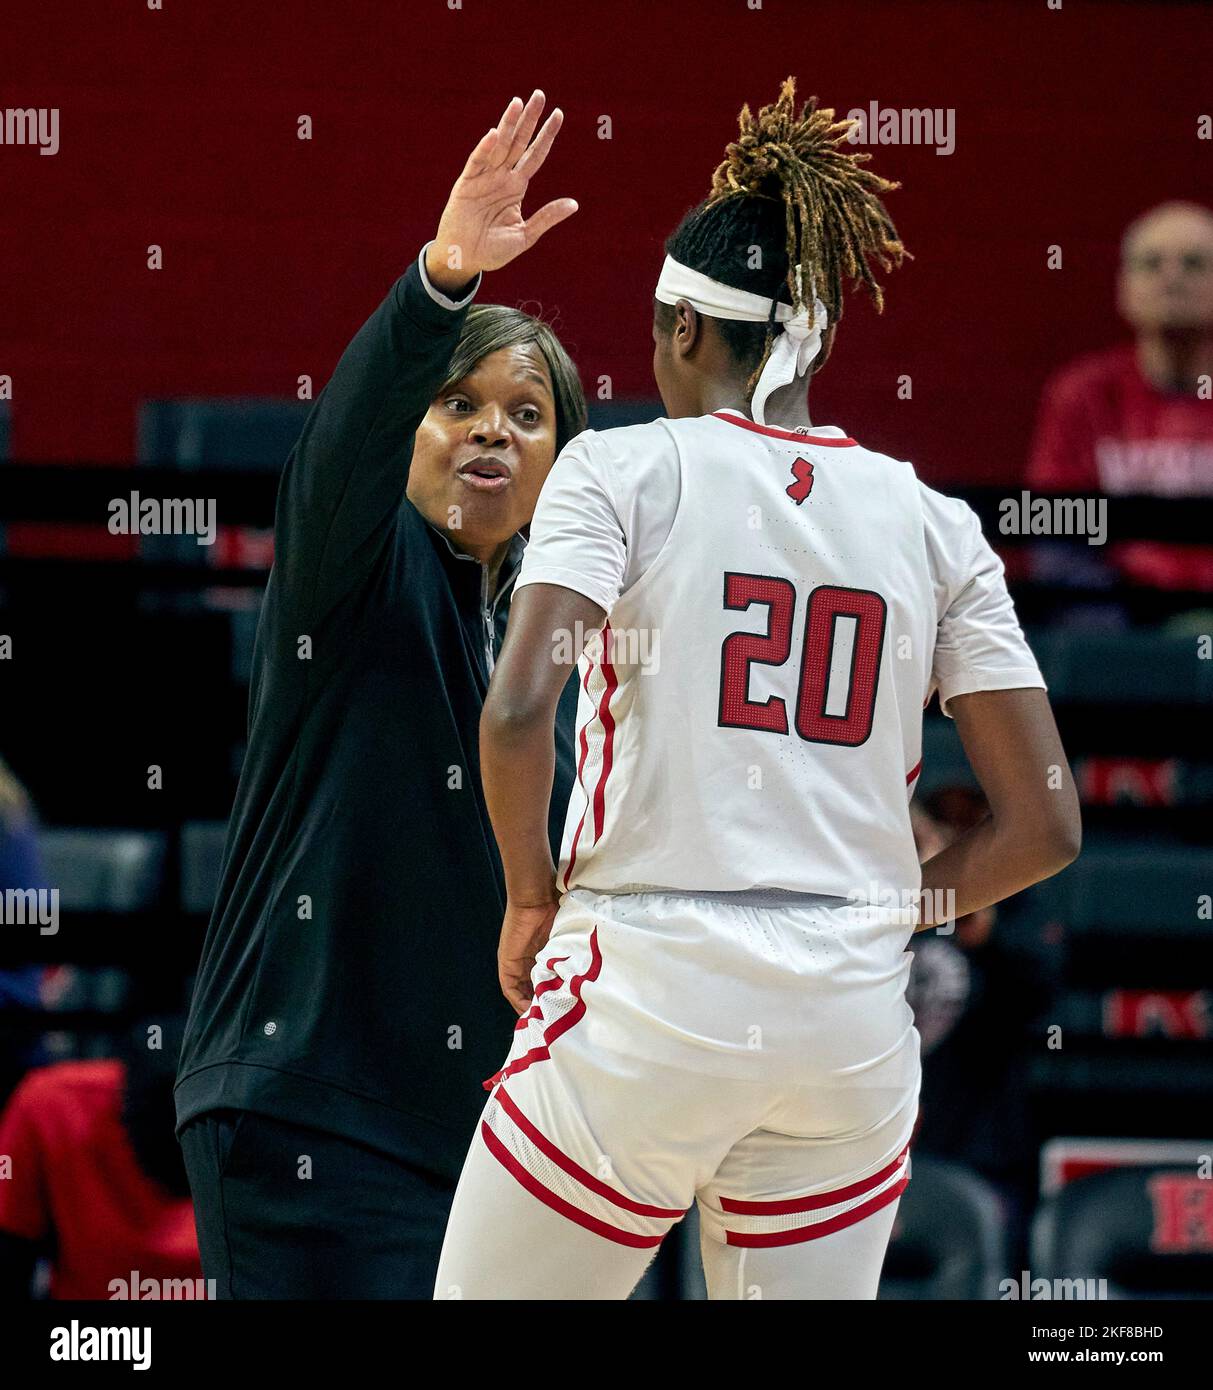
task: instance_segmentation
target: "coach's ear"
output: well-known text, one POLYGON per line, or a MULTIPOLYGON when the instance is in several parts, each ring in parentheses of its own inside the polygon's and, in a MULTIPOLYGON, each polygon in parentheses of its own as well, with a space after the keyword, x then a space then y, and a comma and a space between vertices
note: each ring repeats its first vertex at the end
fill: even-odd
POLYGON ((837 329, 837 323, 831 323, 826 330, 822 337, 822 344, 818 354, 811 367, 810 376, 814 374, 821 369, 829 358, 834 342, 837 329))

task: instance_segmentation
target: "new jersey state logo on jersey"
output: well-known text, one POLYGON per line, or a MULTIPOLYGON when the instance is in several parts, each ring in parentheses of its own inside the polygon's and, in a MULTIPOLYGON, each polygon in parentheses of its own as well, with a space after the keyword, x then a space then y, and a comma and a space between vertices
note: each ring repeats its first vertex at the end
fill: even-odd
POLYGON ((797 457, 790 466, 795 481, 786 488, 787 494, 798 506, 805 501, 812 489, 814 479, 812 462, 802 457, 797 457))

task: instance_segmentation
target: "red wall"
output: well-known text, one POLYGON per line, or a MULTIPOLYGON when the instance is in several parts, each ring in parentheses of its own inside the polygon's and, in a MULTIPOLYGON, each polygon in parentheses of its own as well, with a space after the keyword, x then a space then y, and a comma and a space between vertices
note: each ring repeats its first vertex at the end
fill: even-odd
POLYGON ((1042 0, 763 1, 760 11, 739 0, 467 0, 454 12, 444 0, 166 1, 158 13, 139 0, 14 0, 0 16, 0 106, 60 106, 62 149, 55 158, 0 144, 0 371, 14 377, 13 453, 24 458, 115 460, 132 454, 136 401, 149 395, 290 393, 300 372, 322 383, 344 342, 435 226, 443 198, 467 151, 512 94, 540 84, 567 112, 566 126, 534 196, 576 195, 582 210, 520 263, 490 278, 485 298, 540 301, 559 321, 587 382, 609 372, 619 394, 650 394, 650 296, 664 235, 705 189, 743 101, 770 101, 787 71, 841 112, 862 105, 956 108, 957 148, 949 158, 922 147, 875 147, 873 168, 906 184, 889 202, 915 260, 891 280, 884 320, 855 298, 829 370, 814 389, 814 417, 916 462, 928 478, 1011 478, 1021 464, 1040 384, 1054 364, 1120 333, 1110 298, 1119 235, 1127 220, 1161 198, 1210 194, 1213 144, 1196 140, 1197 115, 1212 108, 1208 6, 1068 0, 1055 12, 1042 0), (1048 244, 1064 247, 1065 270, 1045 270, 1048 244), (165 269, 145 269, 146 246, 164 246, 165 269), (295 139, 298 114, 313 116, 315 140, 295 139), (896 375, 912 374, 913 401, 896 400, 896 375), (613 117, 614 139, 595 138, 598 115, 613 117))

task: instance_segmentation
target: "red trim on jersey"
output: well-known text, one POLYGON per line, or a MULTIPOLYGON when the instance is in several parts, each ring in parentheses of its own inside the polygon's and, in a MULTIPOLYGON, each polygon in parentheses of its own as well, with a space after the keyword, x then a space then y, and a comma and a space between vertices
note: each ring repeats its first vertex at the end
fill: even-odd
POLYGON ((610 701, 618 685, 618 677, 608 657, 611 627, 608 621, 603 627, 603 655, 602 668, 606 683, 599 708, 598 715, 604 734, 604 743, 601 769, 594 799, 595 823, 595 845, 601 837, 605 812, 605 787, 613 764, 613 740, 616 724, 610 709, 610 701))
POLYGON ((920 758, 918 762, 906 775, 906 784, 909 785, 918 775, 922 767, 923 758, 920 758))
POLYGON ((910 1180, 906 1177, 871 1200, 835 1217, 800 1228, 766 1233, 745 1233, 726 1231, 726 1243, 733 1246, 758 1247, 772 1247, 801 1243, 828 1235, 852 1225, 881 1209, 900 1196, 910 1180))
POLYGON ((667 1209, 638 1202, 617 1191, 582 1167, 560 1149, 531 1122, 507 1093, 502 1085, 496 1092, 494 1098, 528 1139, 554 1163, 583 1186, 621 1208, 642 1216, 665 1219, 681 1219, 686 1213, 686 1209, 667 1209))
POLYGON ((856 447, 856 441, 851 438, 828 438, 793 432, 770 426, 762 425, 742 417, 714 411, 712 417, 757 433, 794 442, 826 447, 856 447))
POLYGON ((487 1148, 521 1185, 540 1201, 559 1214, 590 1231, 618 1244, 639 1248, 650 1248, 661 1245, 664 1236, 646 1236, 626 1231, 595 1218, 569 1203, 541 1183, 512 1155, 486 1122, 482 1120, 481 1133, 487 1148))
POLYGON ((741 1215, 775 1216, 821 1209, 858 1196, 875 1188, 892 1176, 908 1155, 908 1144, 895 1159, 878 1172, 846 1186, 805 1197, 785 1200, 765 1201, 745 1201, 722 1197, 721 1206, 724 1211, 741 1215))
POLYGON ((535 1062, 550 1059, 550 1045, 578 1022, 584 1015, 587 1007, 581 993, 584 983, 597 981, 602 965, 602 957, 598 946, 597 929, 593 928, 590 936, 591 960, 589 967, 584 973, 573 977, 569 983, 570 992, 576 1001, 572 1007, 545 1030, 542 1043, 507 1065, 482 1083, 484 1089, 490 1091, 501 1081, 524 1070, 535 1062))
MULTIPOLYGON (((590 798, 584 787, 583 776, 584 767, 588 754, 588 728, 591 721, 588 718, 580 733, 581 750, 577 772, 577 779, 585 799, 585 804, 571 843, 569 862, 564 873, 564 888, 568 890, 570 874, 575 863, 577 847, 590 803, 590 798)), ((588 694, 589 681, 593 671, 593 663, 587 666, 582 688, 584 693, 588 694)))
POLYGON ((576 856, 577 848, 587 813, 593 805, 595 844, 600 837, 605 813, 605 786, 613 763, 613 742, 615 722, 609 707, 611 698, 618 687, 618 677, 606 655, 609 650, 610 626, 608 621, 602 629, 603 658, 601 662, 592 664, 587 670, 583 688, 588 695, 588 682, 595 665, 600 665, 605 679, 605 685, 596 710, 582 728, 580 737, 582 750, 578 770, 578 780, 587 799, 570 847, 569 858, 563 877, 563 887, 568 890, 576 856), (604 739, 601 768, 592 799, 585 791, 582 775, 588 748, 588 728, 593 719, 597 719, 603 729, 604 739))

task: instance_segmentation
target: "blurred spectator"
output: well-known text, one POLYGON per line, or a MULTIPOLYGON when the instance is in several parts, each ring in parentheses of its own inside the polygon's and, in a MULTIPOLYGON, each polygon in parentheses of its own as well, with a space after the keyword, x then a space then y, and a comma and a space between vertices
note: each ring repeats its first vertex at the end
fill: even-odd
POLYGON ((118 1059, 62 1062, 30 1073, 18 1086, 0 1120, 0 1298, 29 1298, 38 1257, 50 1259, 50 1297, 62 1299, 106 1299, 116 1296, 112 1281, 121 1280, 131 1298, 132 1274, 142 1281, 191 1280, 201 1280, 192 1204, 174 1125, 172 1090, 183 1028, 182 1018, 148 1019, 131 1030, 118 1059), (161 1029, 158 1048, 151 1046, 153 1028, 161 1029))
MULTIPOLYGON (((1213 211, 1192 203, 1169 201, 1133 222, 1123 237, 1117 307, 1135 333, 1135 342, 1081 357, 1058 371, 1044 389, 1027 479, 1028 487, 1113 494, 1154 494, 1177 497, 1213 494, 1213 403, 1207 386, 1213 371, 1213 211)), ((1115 574, 1132 583, 1163 589, 1190 589, 1213 593, 1213 546, 1126 541, 1109 547, 1105 558, 1115 574)), ((1085 547, 1037 548, 1037 577, 1064 580, 1066 571, 1098 569, 1098 559, 1085 547)))
MULTIPOLYGON (((906 991, 924 1049, 923 1078, 915 1150, 966 1164, 992 1184, 1003 1199, 1010 1251, 1016 1261, 1026 1254, 1027 1227, 1036 1193, 1038 1148, 1029 1095, 1030 1029, 1054 997, 1058 969, 1054 954, 1030 932, 1011 930, 1002 915, 1007 904, 957 918, 953 934, 922 933, 912 942, 915 957, 906 991)), ((914 805, 912 818, 920 859, 928 859, 987 813, 981 793, 959 787, 940 790, 923 806, 914 805)))

